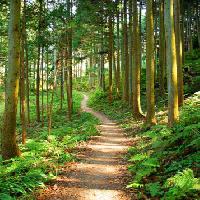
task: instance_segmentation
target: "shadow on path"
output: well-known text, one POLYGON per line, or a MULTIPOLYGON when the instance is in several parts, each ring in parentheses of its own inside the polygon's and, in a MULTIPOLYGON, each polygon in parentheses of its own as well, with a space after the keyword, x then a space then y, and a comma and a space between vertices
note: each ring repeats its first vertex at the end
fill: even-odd
POLYGON ((125 189, 129 175, 126 169, 127 167, 122 156, 126 153, 128 146, 130 140, 125 137, 121 128, 117 124, 110 120, 102 113, 93 111, 92 109, 87 106, 88 97, 84 95, 84 98, 81 104, 81 107, 84 112, 88 112, 97 117, 101 121, 101 125, 97 127, 101 131, 101 135, 93 137, 84 147, 84 151, 80 151, 78 155, 80 161, 71 165, 71 167, 66 166, 63 170, 61 175, 38 197, 38 200, 126 200, 137 199, 132 197, 130 192, 129 194, 126 189, 125 189))

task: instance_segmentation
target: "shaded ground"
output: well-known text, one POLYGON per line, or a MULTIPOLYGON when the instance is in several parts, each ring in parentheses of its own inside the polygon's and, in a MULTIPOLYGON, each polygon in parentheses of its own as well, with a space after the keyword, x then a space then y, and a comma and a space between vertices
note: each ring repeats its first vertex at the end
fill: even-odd
POLYGON ((49 185, 47 189, 43 193, 39 195, 38 200, 127 200, 136 199, 125 189, 129 175, 126 169, 127 167, 122 155, 127 152, 126 151, 130 144, 130 140, 126 138, 119 126, 109 119, 104 115, 98 112, 93 111, 92 109, 87 107, 87 103, 88 97, 84 95, 84 99, 82 102, 82 110, 91 113, 95 116, 101 120, 101 125, 98 127, 101 132, 101 136, 96 136, 91 138, 90 142, 84 145, 80 146, 80 153, 77 155, 80 161, 76 163, 72 163, 70 166, 66 165, 63 170, 61 175, 49 185))

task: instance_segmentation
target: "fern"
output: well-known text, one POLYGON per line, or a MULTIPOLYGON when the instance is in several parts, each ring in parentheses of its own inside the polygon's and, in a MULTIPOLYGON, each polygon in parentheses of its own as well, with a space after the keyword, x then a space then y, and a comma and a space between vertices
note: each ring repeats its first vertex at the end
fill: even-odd
POLYGON ((177 173, 176 175, 168 179, 167 180, 164 186, 167 188, 169 188, 168 192, 166 192, 165 197, 167 199, 179 199, 182 197, 186 196, 189 191, 199 188, 200 180, 200 179, 194 177, 193 171, 190 169, 186 169, 181 172, 177 173))

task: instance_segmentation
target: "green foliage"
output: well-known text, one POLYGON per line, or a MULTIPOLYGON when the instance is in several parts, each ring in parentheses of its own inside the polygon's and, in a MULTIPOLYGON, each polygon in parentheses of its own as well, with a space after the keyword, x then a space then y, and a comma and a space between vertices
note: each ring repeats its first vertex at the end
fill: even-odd
POLYGON ((150 183, 145 185, 146 188, 145 189, 149 192, 152 197, 163 195, 163 192, 161 186, 159 182, 153 182, 155 183, 150 183))
POLYGON ((147 130, 142 131, 138 136, 140 139, 136 146, 130 148, 129 153, 129 160, 132 164, 128 167, 133 176, 133 180, 128 186, 138 189, 142 186, 151 197, 158 197, 162 199, 180 199, 188 197, 194 199, 198 196, 199 185, 200 179, 194 177, 199 175, 200 163, 200 153, 199 148, 200 134, 200 123, 199 125, 200 117, 200 108, 199 93, 196 93, 194 96, 189 98, 181 110, 179 123, 170 128, 165 125, 157 125, 146 131, 147 130))
POLYGON ((41 127, 36 124, 30 124, 32 125, 28 131, 28 137, 26 145, 19 145, 22 152, 21 157, 13 159, 3 165, 1 160, 0 167, 0 199, 15 199, 15 197, 21 197, 21 195, 25 196, 34 190, 35 188, 44 187, 44 183, 54 178, 59 172, 59 166, 71 161, 75 160, 75 153, 72 148, 76 147, 79 142, 88 140, 93 135, 97 135, 98 133, 96 126, 99 122, 97 118, 88 113, 82 112, 80 114, 80 104, 82 99, 82 95, 74 90, 73 94, 74 104, 73 120, 69 122, 66 118, 66 110, 59 110, 59 101, 56 101, 58 97, 56 94, 55 100, 52 124, 51 136, 48 133, 47 123, 44 128, 41 127))
POLYGON ((164 186, 164 187, 168 188, 168 190, 165 194, 165 197, 162 199, 170 199, 168 200, 175 199, 180 199, 187 196, 187 193, 191 192, 195 192, 196 189, 200 190, 200 179, 194 178, 194 175, 192 170, 190 169, 186 169, 182 171, 184 172, 179 172, 175 175, 167 180, 164 186))

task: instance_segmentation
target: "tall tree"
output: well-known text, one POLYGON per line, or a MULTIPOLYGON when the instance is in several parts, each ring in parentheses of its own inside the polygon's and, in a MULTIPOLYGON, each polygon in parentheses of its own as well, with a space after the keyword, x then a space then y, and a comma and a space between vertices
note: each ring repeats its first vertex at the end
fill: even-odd
POLYGON ((140 98, 140 71, 141 64, 140 57, 141 55, 139 51, 140 51, 140 41, 139 32, 138 13, 137 4, 137 0, 133 0, 133 28, 134 26, 133 35, 133 88, 133 115, 136 117, 142 117, 141 105, 140 98))
POLYGON ((160 25, 159 38, 159 74, 159 92, 162 97, 164 96, 165 90, 165 78, 166 58, 165 54, 166 50, 165 45, 165 34, 164 17, 164 0, 160 0, 160 8, 159 13, 160 22, 159 27, 160 25))
POLYGON ((2 155, 3 159, 9 159, 16 156, 19 156, 20 152, 17 145, 16 138, 16 118, 17 110, 18 96, 19 84, 20 62, 20 15, 21 1, 19 0, 10 0, 10 15, 9 19, 8 42, 8 67, 6 87, 5 100, 5 106, 4 121, 2 135, 2 155))
POLYGON ((125 61, 124 63, 125 67, 124 65, 125 70, 124 85, 124 93, 123 98, 127 103, 129 100, 129 64, 128 47, 128 35, 127 18, 127 0, 124 0, 124 25, 123 23, 124 31, 124 61, 125 61))
POLYGON ((108 24, 109 28, 109 50, 108 54, 109 66, 109 95, 108 99, 109 97, 109 101, 111 104, 113 99, 112 92, 113 87, 112 78, 112 72, 113 56, 113 31, 112 20, 112 16, 113 15, 109 14, 108 24))
POLYGON ((184 98, 183 97, 183 67, 182 60, 183 62, 182 55, 182 36, 180 24, 180 0, 174 0, 174 10, 175 28, 175 32, 176 48, 176 52, 177 68, 177 72, 178 90, 178 101, 180 107, 183 103, 184 98))
POLYGON ((168 122, 169 126, 173 126, 173 125, 178 119, 179 112, 178 111, 178 97, 177 78, 177 69, 176 50, 175 38, 174 21, 173 4, 173 0, 165 0, 165 8, 164 12, 165 12, 164 18, 165 24, 166 44, 166 60, 167 68, 168 88, 168 122))
POLYGON ((155 102, 154 89, 155 75, 154 77, 155 71, 155 67, 154 62, 155 64, 154 57, 154 29, 153 10, 153 0, 147 0, 147 4, 146 21, 146 27, 147 39, 146 65, 146 78, 147 98, 147 110, 146 123, 149 125, 155 124, 156 123, 155 116, 155 102))
MULTIPOLYGON (((20 73, 20 100, 21 110, 20 115, 21 119, 22 131, 22 143, 25 144, 26 140, 26 111, 25 106, 26 108, 25 97, 25 58, 24 54, 25 50, 25 13, 23 9, 22 26, 22 30, 21 47, 21 52, 20 57, 21 55, 20 62, 21 66, 20 73)), ((26 3, 24 0, 24 8, 26 3)))

